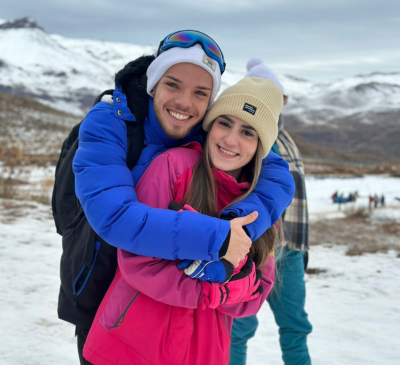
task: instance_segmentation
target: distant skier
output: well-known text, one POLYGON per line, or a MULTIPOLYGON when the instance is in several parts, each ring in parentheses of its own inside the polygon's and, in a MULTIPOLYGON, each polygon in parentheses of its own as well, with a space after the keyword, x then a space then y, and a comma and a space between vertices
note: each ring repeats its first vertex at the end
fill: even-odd
POLYGON ((380 201, 381 205, 381 207, 384 207, 385 205, 385 196, 382 194, 380 201))

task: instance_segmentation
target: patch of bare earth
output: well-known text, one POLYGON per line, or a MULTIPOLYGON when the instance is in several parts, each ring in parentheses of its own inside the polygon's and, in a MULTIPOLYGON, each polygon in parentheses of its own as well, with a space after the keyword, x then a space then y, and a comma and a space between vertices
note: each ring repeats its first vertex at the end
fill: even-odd
POLYGON ((310 223, 310 245, 328 244, 337 245, 346 245, 348 248, 346 254, 351 256, 366 253, 386 252, 390 250, 400 251, 400 224, 394 220, 383 220, 373 221, 367 217, 350 217, 352 218, 335 219, 331 219, 315 221, 310 223))

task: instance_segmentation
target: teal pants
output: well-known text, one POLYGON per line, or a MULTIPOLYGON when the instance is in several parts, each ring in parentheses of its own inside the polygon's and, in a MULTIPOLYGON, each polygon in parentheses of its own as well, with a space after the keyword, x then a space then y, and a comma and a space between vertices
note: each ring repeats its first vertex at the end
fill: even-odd
MULTIPOLYGON (((282 357, 285 365, 311 365, 311 360, 308 352, 307 341, 307 335, 313 330, 304 308, 306 294, 304 278, 304 263, 303 261, 304 251, 297 251, 291 250, 285 247, 281 255, 276 251, 277 258, 276 263, 278 273, 275 282, 274 288, 267 299, 275 317, 275 320, 279 328, 280 342, 282 353, 282 357)), ((258 323, 256 316, 251 316, 244 318, 234 319, 231 338, 231 358, 230 365, 245 365, 246 361, 247 341, 254 336, 258 323)), ((268 325, 266 322, 261 325, 268 325)))

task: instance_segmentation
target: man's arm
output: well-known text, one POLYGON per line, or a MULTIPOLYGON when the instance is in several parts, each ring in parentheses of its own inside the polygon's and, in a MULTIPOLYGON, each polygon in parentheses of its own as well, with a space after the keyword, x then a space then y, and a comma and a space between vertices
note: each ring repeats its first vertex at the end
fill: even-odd
POLYGON ((261 173, 255 190, 245 199, 235 204, 222 212, 222 216, 226 216, 230 213, 240 217, 246 216, 256 210, 259 215, 258 219, 246 226, 246 228, 252 241, 254 241, 258 238, 277 221, 287 207, 291 203, 295 190, 295 186, 293 178, 289 171, 288 164, 280 157, 274 153, 270 152, 263 162, 261 173))
POLYGON ((76 193, 90 224, 100 237, 112 245, 136 254, 173 260, 177 258, 185 259, 212 260, 219 260, 219 251, 230 230, 230 222, 190 212, 181 213, 169 210, 152 208, 138 202, 134 188, 132 174, 126 164, 127 146, 126 127, 125 122, 114 116, 112 107, 99 103, 87 116, 80 127, 79 138, 79 147, 76 153, 73 165, 76 184, 76 193))

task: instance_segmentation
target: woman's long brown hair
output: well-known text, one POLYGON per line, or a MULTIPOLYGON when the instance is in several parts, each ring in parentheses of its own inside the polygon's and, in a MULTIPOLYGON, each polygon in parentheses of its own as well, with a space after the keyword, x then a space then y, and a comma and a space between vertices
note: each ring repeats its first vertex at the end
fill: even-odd
MULTIPOLYGON (((212 171, 212 163, 209 154, 209 143, 207 138, 204 148, 202 156, 198 163, 194 167, 190 183, 188 190, 182 200, 181 204, 188 204, 200 213, 215 217, 219 217, 219 213, 217 207, 217 190, 216 185, 212 171)), ((274 251, 277 238, 277 232, 275 226, 272 226, 252 244, 249 254, 253 259, 257 267, 260 268, 264 266, 269 255, 274 251)), ((242 170, 242 175, 244 174, 245 180, 251 183, 250 189, 232 201, 226 208, 246 198, 249 194, 253 192, 260 176, 263 154, 262 148, 259 141, 258 146, 254 157, 242 170)), ((208 128, 209 133, 214 123, 213 121, 208 128)))

